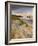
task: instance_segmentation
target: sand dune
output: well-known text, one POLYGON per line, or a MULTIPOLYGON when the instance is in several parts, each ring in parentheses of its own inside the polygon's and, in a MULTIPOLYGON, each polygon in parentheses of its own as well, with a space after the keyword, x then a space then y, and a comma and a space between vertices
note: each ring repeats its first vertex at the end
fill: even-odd
POLYGON ((20 23, 22 21, 18 20, 12 20, 11 23, 11 31, 10 36, 11 34, 11 39, 14 38, 12 39, 16 39, 19 38, 17 39, 22 38, 32 38, 32 27, 29 25, 25 23, 24 22, 21 26, 20 23))

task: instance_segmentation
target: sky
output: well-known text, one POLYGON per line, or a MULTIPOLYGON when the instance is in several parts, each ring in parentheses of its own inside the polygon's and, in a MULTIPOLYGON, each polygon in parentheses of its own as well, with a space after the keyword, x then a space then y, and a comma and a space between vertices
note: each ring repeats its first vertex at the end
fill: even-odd
POLYGON ((28 12, 32 13, 32 7, 27 7, 23 6, 11 5, 11 12, 19 13, 23 13, 24 11, 24 13, 28 12))

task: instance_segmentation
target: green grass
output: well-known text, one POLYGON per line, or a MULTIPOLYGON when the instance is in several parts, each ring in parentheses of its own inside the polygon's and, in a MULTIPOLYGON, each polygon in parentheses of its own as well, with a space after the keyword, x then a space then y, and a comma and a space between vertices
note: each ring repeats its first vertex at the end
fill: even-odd
POLYGON ((12 14, 11 19, 15 20, 19 20, 20 23, 18 24, 21 25, 25 24, 26 27, 30 26, 25 22, 18 17, 20 16, 13 15, 12 14))

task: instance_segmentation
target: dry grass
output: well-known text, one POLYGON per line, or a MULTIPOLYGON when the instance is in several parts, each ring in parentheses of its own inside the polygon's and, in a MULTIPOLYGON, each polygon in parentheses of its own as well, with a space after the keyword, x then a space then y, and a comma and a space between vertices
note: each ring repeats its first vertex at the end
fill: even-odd
POLYGON ((15 17, 15 18, 13 17, 11 20, 12 20, 12 22, 11 22, 11 32, 10 32, 10 37, 11 37, 11 39, 19 39, 19 38, 32 38, 32 26, 31 25, 29 25, 18 18, 15 17), (17 27, 16 22, 17 22, 17 24, 22 23, 22 25, 20 25, 20 26, 18 25, 19 26, 19 28, 17 27), (21 21, 16 21, 17 19, 21 21), (13 21, 13 20, 15 20, 13 21), (12 19, 13 19, 13 20, 12 19))

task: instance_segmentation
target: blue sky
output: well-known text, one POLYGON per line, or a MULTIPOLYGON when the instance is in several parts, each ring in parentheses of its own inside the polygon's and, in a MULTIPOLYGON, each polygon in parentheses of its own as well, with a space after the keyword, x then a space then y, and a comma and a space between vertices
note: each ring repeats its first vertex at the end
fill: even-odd
POLYGON ((19 13, 26 12, 30 12, 31 14, 32 10, 32 7, 25 7, 21 6, 23 7, 14 5, 12 7, 11 5, 11 10, 16 12, 19 13))
POLYGON ((14 11, 18 13, 27 12, 32 12, 32 8, 25 7, 27 8, 24 7, 22 8, 21 8, 14 10, 14 11))

